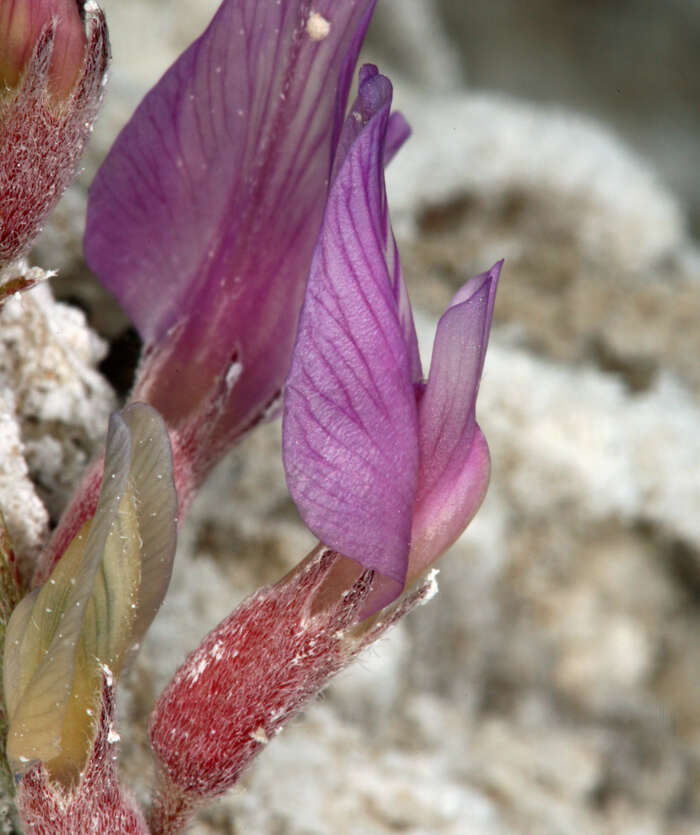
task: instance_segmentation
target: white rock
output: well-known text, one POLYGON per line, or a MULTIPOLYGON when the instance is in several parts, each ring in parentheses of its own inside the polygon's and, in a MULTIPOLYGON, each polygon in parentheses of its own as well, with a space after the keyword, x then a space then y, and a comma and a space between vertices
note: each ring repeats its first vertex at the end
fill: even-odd
POLYGON ((577 114, 491 95, 462 93, 440 95, 420 93, 397 84, 396 105, 413 125, 414 133, 387 169, 387 187, 398 235, 415 234, 415 217, 421 208, 467 194, 494 200, 510 192, 531 194, 555 206, 565 200, 576 207, 570 214, 573 233, 584 251, 599 253, 629 267, 643 267, 678 246, 684 235, 684 223, 678 204, 659 184, 653 171, 602 126, 577 114))
POLYGON ((13 393, 27 461, 32 475, 41 486, 42 497, 53 514, 59 513, 100 439, 105 436, 108 416, 116 404, 111 389, 95 368, 106 352, 106 346, 87 326, 84 315, 77 309, 54 301, 48 284, 42 283, 30 291, 8 300, 0 311, 0 385, 13 393))
POLYGON ((20 569, 24 576, 31 574, 33 563, 46 536, 48 525, 48 516, 44 507, 37 495, 28 473, 20 431, 19 423, 16 417, 14 393, 0 384, 0 509, 5 519, 16 555, 19 561, 20 569))

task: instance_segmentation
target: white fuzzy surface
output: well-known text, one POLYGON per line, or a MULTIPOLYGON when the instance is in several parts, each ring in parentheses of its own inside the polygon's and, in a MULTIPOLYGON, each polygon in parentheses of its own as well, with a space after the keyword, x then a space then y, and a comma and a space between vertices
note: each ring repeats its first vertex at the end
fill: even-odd
POLYGON ((501 97, 469 92, 426 94, 397 84, 395 102, 414 127, 414 134, 388 169, 387 178, 396 229, 404 235, 415 233, 414 220, 420 208, 466 194, 490 201, 509 191, 535 195, 538 201, 549 201, 553 206, 565 200, 576 204, 575 233, 582 251, 609 257, 627 266, 644 267, 681 244, 685 226, 677 201, 664 189, 651 169, 600 124, 560 108, 549 108, 501 97))
POLYGON ((107 418, 115 403, 111 389, 95 367, 107 351, 104 342, 87 327, 84 314, 75 308, 55 301, 47 283, 42 282, 30 291, 8 300, 0 311, 0 384, 14 395, 16 415, 20 423, 24 454, 31 472, 50 511, 58 513, 105 431, 107 418))
POLYGON ((530 514, 548 515, 567 509, 583 522, 594 523, 613 517, 629 523, 645 519, 690 541, 700 550, 700 482, 696 464, 700 459, 700 406, 694 396, 670 375, 661 374, 651 389, 631 397, 621 382, 593 368, 573 369, 532 357, 528 352, 499 345, 497 341, 489 349, 479 407, 480 420, 496 455, 511 460, 510 488, 522 507, 530 514))
POLYGON ((0 389, 0 505, 16 552, 20 557, 23 566, 29 567, 36 556, 46 535, 48 524, 48 515, 30 479, 24 453, 19 424, 16 415, 16 402, 12 390, 0 389))

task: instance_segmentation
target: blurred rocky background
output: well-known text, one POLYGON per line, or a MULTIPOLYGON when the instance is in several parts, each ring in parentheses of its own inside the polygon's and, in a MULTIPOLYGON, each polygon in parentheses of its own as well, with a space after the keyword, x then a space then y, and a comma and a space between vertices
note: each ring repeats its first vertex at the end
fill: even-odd
MULTIPOLYGON (((266 750, 235 792, 201 815, 192 832, 237 835, 503 835, 698 835, 700 824, 700 249, 700 7, 696 0, 529 0, 381 0, 365 55, 389 72, 415 134, 389 169, 390 203, 426 359, 436 319, 463 280, 505 256, 493 336, 479 402, 479 418, 491 446, 495 470, 488 498, 474 523, 441 563, 441 592, 342 677, 266 750)), ((55 212, 32 257, 38 265, 60 271, 52 291, 71 306, 54 303, 45 291, 7 306, 0 317, 0 389, 6 408, 3 455, 13 463, 0 487, 14 496, 10 522, 29 550, 45 535, 47 516, 56 517, 78 470, 86 461, 115 395, 95 371, 97 364, 120 395, 127 389, 139 345, 127 322, 86 270, 80 254, 86 187, 115 134, 148 88, 203 27, 215 8, 215 0, 104 0, 112 34, 114 61, 105 107, 79 179, 55 212), (57 358, 17 364, 17 354, 57 358)), ((152 701, 182 658, 245 595, 289 570, 312 543, 286 492, 279 456, 279 424, 261 427, 224 461, 197 502, 182 536, 172 589, 122 695, 122 739, 126 776, 145 799, 150 765, 144 729, 152 701)))

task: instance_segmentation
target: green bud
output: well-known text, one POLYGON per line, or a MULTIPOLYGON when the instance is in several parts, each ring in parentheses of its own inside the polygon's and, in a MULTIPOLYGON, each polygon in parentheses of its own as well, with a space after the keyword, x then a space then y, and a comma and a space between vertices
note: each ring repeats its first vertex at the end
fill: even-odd
POLYGON ((7 758, 14 773, 23 773, 35 762, 43 762, 51 778, 67 786, 75 783, 80 777, 94 742, 102 701, 103 681, 111 685, 140 641, 161 604, 169 582, 175 546, 176 500, 167 430, 155 410, 143 404, 134 404, 110 419, 102 487, 94 518, 85 524, 56 565, 48 581, 19 604, 12 615, 6 633, 3 683, 8 720, 7 758))

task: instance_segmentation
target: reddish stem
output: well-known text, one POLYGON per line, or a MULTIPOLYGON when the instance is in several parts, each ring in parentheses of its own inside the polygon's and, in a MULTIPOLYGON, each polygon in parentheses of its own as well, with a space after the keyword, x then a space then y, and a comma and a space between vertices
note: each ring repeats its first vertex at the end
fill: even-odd
POLYGON ((151 835, 176 835, 184 830, 201 802, 179 789, 163 769, 158 769, 157 784, 153 802, 148 814, 148 824, 151 835))

